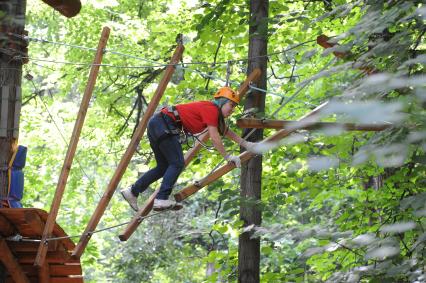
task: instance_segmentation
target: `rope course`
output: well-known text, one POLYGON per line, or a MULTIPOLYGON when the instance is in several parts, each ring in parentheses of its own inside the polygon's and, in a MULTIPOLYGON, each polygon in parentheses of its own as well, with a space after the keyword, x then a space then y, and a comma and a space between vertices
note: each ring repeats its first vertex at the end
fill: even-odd
MULTIPOLYGON (((291 46, 281 51, 258 56, 212 63, 210 62, 184 62, 171 64, 165 64, 136 56, 131 55, 112 50, 102 49, 104 54, 108 53, 152 63, 155 65, 143 66, 120 66, 109 64, 99 64, 75 62, 59 61, 40 58, 34 58, 23 56, 16 56, 15 59, 28 59, 34 61, 67 64, 77 66, 101 66, 115 68, 122 68, 135 69, 150 68, 175 66, 192 72, 197 73, 206 78, 210 78, 224 82, 227 84, 237 84, 237 82, 230 80, 230 75, 232 71, 232 65, 237 62, 244 62, 261 58, 282 54, 308 43, 316 41, 317 40, 311 40, 291 46), (186 67, 190 65, 209 65, 210 67, 213 65, 226 65, 227 67, 227 75, 225 80, 217 77, 211 74, 206 74, 198 70, 186 67)), ((74 235, 63 237, 52 237, 43 239, 46 242, 68 238, 81 237, 89 237, 95 233, 110 230, 128 224, 133 221, 128 221, 112 226, 96 230, 89 231, 78 235, 74 235)), ((21 37, 25 40, 64 46, 71 48, 75 48, 88 51, 97 51, 97 49, 78 45, 52 41, 14 34, 12 35, 21 37)), ((277 109, 271 116, 275 116, 281 109, 298 95, 310 82, 310 81, 304 84, 277 109)), ((268 91, 257 87, 252 84, 247 87, 251 90, 259 91, 283 98, 287 97, 272 91, 268 91)), ((137 220, 140 224, 144 219, 169 211, 165 210, 160 212, 138 217, 137 220)), ((65 140, 63 135, 47 108, 46 108, 62 137, 65 140)), ((92 182, 91 178, 87 175, 79 162, 80 168, 85 176, 92 182)), ((216 170, 223 162, 223 161, 217 164, 210 174, 216 170)), ((244 140, 248 138, 256 129, 252 129, 252 131, 245 136, 244 140)), ((303 102, 305 105, 316 106, 310 103, 303 102)), ((44 101, 42 100, 45 107, 44 101)))

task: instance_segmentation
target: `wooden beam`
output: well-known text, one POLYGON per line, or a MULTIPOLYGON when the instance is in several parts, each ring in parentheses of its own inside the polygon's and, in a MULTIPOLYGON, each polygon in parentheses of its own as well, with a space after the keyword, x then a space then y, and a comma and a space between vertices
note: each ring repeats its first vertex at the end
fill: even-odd
MULTIPOLYGON (((154 200, 159 190, 158 188, 150 197, 141 208, 133 218, 131 222, 127 225, 125 229, 119 236, 121 241, 126 241, 134 232, 143 220, 140 218, 149 214, 152 209, 154 200)), ((255 69, 246 79, 240 87, 238 91, 241 100, 249 88, 250 83, 258 79, 261 73, 260 69, 255 69)), ((185 156, 185 167, 189 164, 200 149, 201 149, 202 145, 199 141, 193 147, 185 156)), ((200 138, 201 142, 206 142, 209 137, 208 133, 204 133, 200 138)))
POLYGON ((36 211, 32 210, 27 210, 29 211, 24 211, 24 216, 25 222, 29 227, 31 231, 32 237, 36 236, 38 237, 43 235, 44 227, 45 229, 45 224, 41 219, 39 215, 36 211))
MULTIPOLYGON (((56 264, 75 263, 80 263, 79 259, 75 259, 71 257, 69 253, 65 251, 54 251, 52 252, 47 252, 45 259, 45 262, 51 264, 56 264)), ((35 260, 34 254, 22 253, 24 254, 16 253, 17 261, 21 264, 34 264, 35 260)), ((39 266, 36 267, 39 268, 39 266)))
POLYGON ((47 245, 45 245, 46 239, 50 237, 54 226, 60 205, 75 153, 89 104, 99 71, 107 41, 109 37, 110 31, 109 27, 104 27, 98 45, 97 50, 93 64, 91 68, 88 81, 83 97, 68 149, 64 162, 57 186, 47 221, 45 227, 40 245, 34 265, 41 267, 44 263, 44 259, 47 251, 47 245))
POLYGON ((82 273, 82 268, 80 264, 74 264, 56 265, 52 265, 54 264, 50 265, 50 273, 52 277, 66 276, 71 275, 81 275, 82 273))
POLYGON ((363 124, 347 123, 325 122, 317 122, 305 123, 297 121, 279 120, 259 119, 249 118, 237 119, 237 126, 241 128, 256 128, 283 129, 298 129, 296 130, 305 129, 311 130, 322 129, 339 129, 347 131, 382 131, 393 126, 390 124, 363 124))
MULTIPOLYGON (((39 241, 32 242, 24 241, 8 241, 8 245, 13 252, 18 253, 23 253, 27 252, 36 253, 38 249, 39 245, 39 241)), ((49 241, 48 244, 48 251, 56 251, 58 246, 58 241, 49 241)))
MULTIPOLYGON (((257 81, 261 75, 261 71, 258 67, 249 74, 245 80, 240 86, 238 90, 238 93, 240 100, 243 98, 249 89, 250 84, 257 81)), ((198 140, 193 147, 186 153, 184 157, 185 159, 185 166, 187 166, 192 160, 196 155, 202 147, 202 145, 198 140)), ((206 134, 201 135, 200 139, 203 143, 208 141, 209 137, 208 133, 204 133, 206 134)))
POLYGON ((155 198, 159 191, 159 189, 157 189, 149 198, 139 210, 133 218, 131 222, 127 225, 125 229, 119 236, 120 240, 123 241, 127 241, 129 237, 130 237, 140 224, 142 221, 141 217, 143 217, 149 214, 149 213, 152 209, 155 198))
POLYGON ((180 61, 184 48, 182 44, 178 44, 169 64, 167 67, 165 72, 143 117, 139 123, 137 128, 132 138, 128 147, 121 160, 101 199, 76 247, 73 252, 73 256, 80 257, 88 243, 92 231, 94 231, 113 195, 139 143, 146 129, 149 120, 154 113, 165 90, 175 70, 175 65, 180 61))
MULTIPOLYGON (((235 164, 230 162, 229 162, 216 170, 207 176, 191 185, 186 187, 174 195, 176 201, 181 201, 185 199, 198 191, 202 188, 217 180, 218 179, 235 168, 235 164)), ((265 139, 264 142, 274 142, 279 140, 287 136, 296 130, 288 130, 284 129, 279 131, 278 131, 273 135, 265 139)), ((324 103, 297 121, 301 122, 315 121, 314 116, 328 103, 324 103)), ((242 164, 251 159, 256 154, 246 151, 239 155, 242 164)))
POLYGON ((8 272, 11 276, 14 281, 18 283, 25 283, 30 282, 20 265, 15 258, 9 248, 6 242, 3 238, 0 238, 0 260, 6 268, 8 272))
POLYGON ((59 12, 63 15, 69 18, 76 16, 80 11, 81 9, 81 4, 80 0, 41 0, 59 12))
POLYGON ((50 283, 84 283, 83 277, 52 277, 50 281, 50 283))
POLYGON ((4 236, 7 237, 12 235, 15 233, 15 229, 13 225, 9 221, 7 218, 0 214, 0 236, 4 236))

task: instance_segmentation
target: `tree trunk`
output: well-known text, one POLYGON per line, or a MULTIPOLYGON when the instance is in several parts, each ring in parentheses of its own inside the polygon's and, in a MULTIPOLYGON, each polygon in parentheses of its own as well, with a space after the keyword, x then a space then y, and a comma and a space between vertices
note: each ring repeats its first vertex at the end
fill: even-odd
POLYGON ((26 43, 21 37, 24 33, 26 0, 10 0, 8 1, 0 1, 0 197, 6 197, 8 188, 7 168, 13 152, 13 146, 18 137, 20 109, 21 103, 21 87, 22 65, 26 58, 26 43))
MULTIPOLYGON (((266 79, 267 57, 259 57, 267 54, 267 50, 268 8, 269 4, 268 0, 250 0, 250 8, 249 47, 248 57, 250 58, 248 64, 248 75, 255 68, 261 68, 262 74, 257 86, 262 89, 266 89, 266 79)), ((240 184, 241 184, 241 194, 240 217, 244 222, 244 226, 248 226, 253 224, 257 226, 261 224, 261 213, 260 206, 255 204, 261 200, 262 156, 257 156, 249 161, 242 169, 240 184)), ((244 283, 259 282, 260 278, 259 272, 260 258, 260 239, 251 239, 251 233, 247 232, 240 235, 239 240, 239 255, 238 282, 244 283)), ((264 112, 265 104, 265 94, 257 91, 253 91, 246 96, 244 108, 249 109, 255 107, 260 112, 264 112)), ((252 141, 258 141, 263 139, 263 130, 260 129, 255 131, 247 140, 252 141)), ((246 129, 243 136, 245 137, 252 129, 246 129)))

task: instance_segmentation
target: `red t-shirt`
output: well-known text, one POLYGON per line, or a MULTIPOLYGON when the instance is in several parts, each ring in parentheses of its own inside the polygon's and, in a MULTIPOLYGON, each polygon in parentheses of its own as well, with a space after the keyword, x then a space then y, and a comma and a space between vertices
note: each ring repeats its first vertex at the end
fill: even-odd
POLYGON ((181 119, 184 129, 190 133, 193 134, 199 133, 206 129, 207 126, 213 126, 218 127, 218 116, 219 114, 217 106, 211 101, 199 101, 175 105, 181 119))

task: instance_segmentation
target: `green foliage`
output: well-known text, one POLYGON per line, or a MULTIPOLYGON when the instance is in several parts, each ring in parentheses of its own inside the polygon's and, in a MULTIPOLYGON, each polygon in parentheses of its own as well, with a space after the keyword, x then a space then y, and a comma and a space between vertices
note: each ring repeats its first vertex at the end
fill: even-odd
MULTIPOLYGON (((425 280, 425 153, 426 147, 425 102, 425 8, 422 1, 271 1, 269 5, 269 17, 258 31, 268 37, 268 90, 265 112, 256 116, 274 119, 297 119, 327 100, 332 100, 320 117, 323 121, 371 123, 392 122, 393 127, 381 132, 345 132, 336 128, 301 132, 288 137, 280 146, 263 155, 262 202, 256 202, 263 210, 262 226, 243 227, 238 215, 240 203, 254 201, 240 198, 238 169, 189 198, 182 212, 161 214, 145 220, 129 241, 122 243, 117 239, 118 228, 95 234, 82 258, 86 282, 235 282, 237 278, 238 256, 238 238, 241 233, 252 233, 252 237, 261 237, 261 282, 421 282, 425 280), (336 46, 325 50, 314 42, 320 33, 329 36, 336 46), (347 53, 343 59, 334 58, 333 51, 347 53), (366 69, 376 71, 368 76, 362 72, 366 69)), ((94 52, 77 46, 96 48, 103 25, 112 29, 101 69, 57 220, 71 236, 82 233, 128 144, 137 122, 142 117, 174 49, 177 33, 184 34, 185 51, 182 62, 161 101, 162 105, 210 99, 212 94, 226 76, 226 62, 234 59, 230 83, 234 86, 246 77, 249 27, 253 24, 247 1, 125 1, 83 1, 83 9, 77 17, 67 20, 42 3, 28 1, 27 28, 30 37, 44 39, 50 42, 30 41, 29 50, 30 63, 25 66, 24 74, 32 74, 32 81, 23 79, 24 106, 22 110, 20 142, 29 147, 26 175, 24 206, 49 209, 86 82, 94 52), (199 73, 213 75, 211 80, 199 73)), ((177 181, 180 188, 206 175, 222 160, 217 153, 203 150, 177 181)), ((128 185, 155 163, 147 141, 143 139, 119 186, 128 185)), ((98 228, 110 227, 129 220, 131 212, 118 195, 114 197, 98 228)), ((231 143, 226 143, 227 148, 236 150, 231 143)), ((274 132, 265 129, 265 137, 274 132)))

